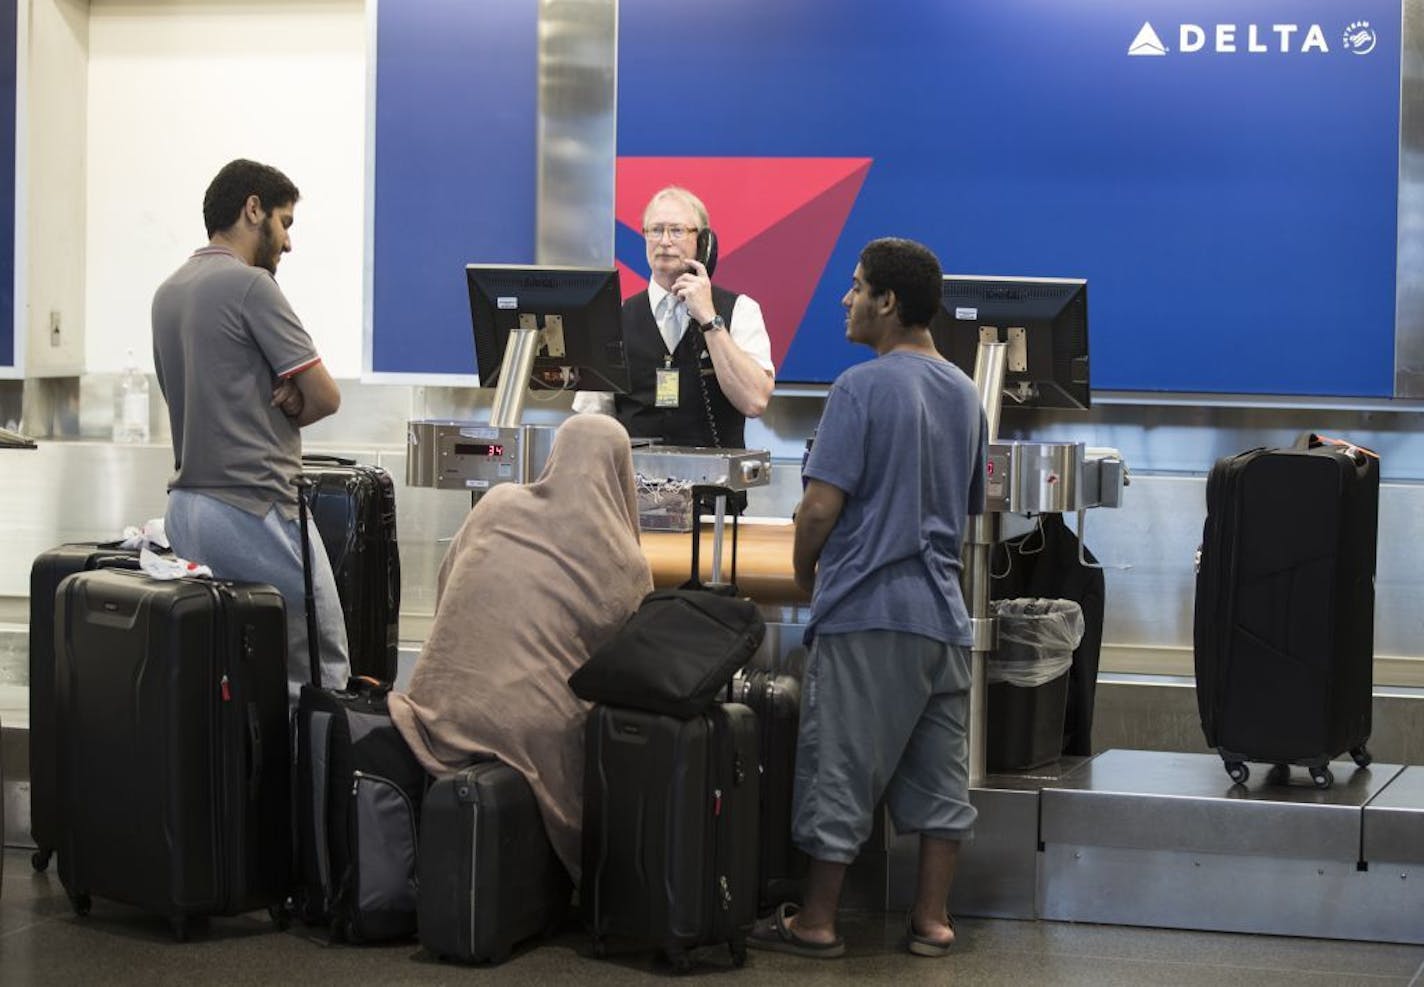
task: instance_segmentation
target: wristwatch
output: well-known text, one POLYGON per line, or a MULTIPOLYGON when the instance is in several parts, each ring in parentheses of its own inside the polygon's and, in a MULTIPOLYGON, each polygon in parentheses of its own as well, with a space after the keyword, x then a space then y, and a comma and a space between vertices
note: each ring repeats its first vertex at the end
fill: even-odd
POLYGON ((720 330, 726 329, 726 323, 720 315, 715 315, 713 319, 707 323, 700 323, 697 327, 703 335, 720 330))

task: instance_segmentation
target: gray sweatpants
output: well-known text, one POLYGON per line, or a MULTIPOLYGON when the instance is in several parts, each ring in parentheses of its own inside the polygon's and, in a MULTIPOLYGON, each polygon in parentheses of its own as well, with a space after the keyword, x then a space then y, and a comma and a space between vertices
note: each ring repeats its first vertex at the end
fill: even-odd
MULTIPOLYGON (((301 685, 311 681, 299 521, 283 519, 274 506, 263 519, 208 495, 189 490, 172 489, 169 494, 164 526, 174 552, 183 558, 208 565, 217 579, 266 583, 278 589, 286 605, 288 651, 287 664, 289 703, 295 708, 301 685)), ((323 684, 325 688, 344 688, 350 673, 345 625, 333 573, 317 528, 309 522, 314 590, 323 684)))
POLYGON ((977 812, 968 800, 968 693, 971 673, 968 649, 910 633, 878 630, 816 635, 805 671, 793 798, 792 841, 814 859, 844 863, 853 861, 872 830, 874 807, 883 795, 896 830, 950 840, 970 839, 977 812))

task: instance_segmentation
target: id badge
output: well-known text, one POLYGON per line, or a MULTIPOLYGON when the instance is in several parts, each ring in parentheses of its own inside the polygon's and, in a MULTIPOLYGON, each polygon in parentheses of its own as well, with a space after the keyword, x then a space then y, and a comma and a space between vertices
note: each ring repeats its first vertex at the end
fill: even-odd
POLYGON ((655 406, 659 408, 677 408, 679 404, 679 371, 675 368, 656 368, 655 399, 655 406))

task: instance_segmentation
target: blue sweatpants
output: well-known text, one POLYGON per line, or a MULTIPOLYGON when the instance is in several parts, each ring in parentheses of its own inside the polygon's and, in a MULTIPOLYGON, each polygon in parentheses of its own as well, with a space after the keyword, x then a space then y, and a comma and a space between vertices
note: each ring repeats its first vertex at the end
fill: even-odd
MULTIPOLYGON (((311 681, 299 521, 283 519, 274 506, 263 519, 208 495, 185 489, 172 489, 170 493, 164 526, 174 552, 183 558, 208 565, 217 579, 266 583, 278 589, 286 605, 288 651, 287 672, 290 705, 295 708, 301 685, 311 681)), ((344 688, 350 673, 345 625, 332 569, 316 526, 309 523, 313 584, 319 638, 322 685, 327 688, 344 688)))
POLYGON ((869 630, 816 635, 805 671, 793 797, 792 841, 814 859, 844 863, 853 861, 872 830, 874 806, 883 795, 896 830, 950 840, 971 839, 977 812, 968 797, 968 696, 970 672, 968 649, 907 632, 869 630))

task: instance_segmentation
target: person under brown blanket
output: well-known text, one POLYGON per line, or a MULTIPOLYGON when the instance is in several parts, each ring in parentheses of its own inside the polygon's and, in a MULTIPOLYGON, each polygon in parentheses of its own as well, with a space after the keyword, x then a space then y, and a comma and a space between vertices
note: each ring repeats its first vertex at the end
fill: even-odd
POLYGON ((406 691, 390 694, 389 714, 421 763, 434 775, 453 773, 490 754, 523 773, 534 789, 553 847, 576 883, 579 875, 583 763, 583 728, 589 705, 576 698, 567 685, 568 676, 623 625, 652 587, 651 569, 640 548, 634 477, 628 435, 621 424, 607 416, 578 415, 559 426, 545 470, 534 484, 496 486, 475 505, 450 546, 439 573, 435 619, 406 691))

